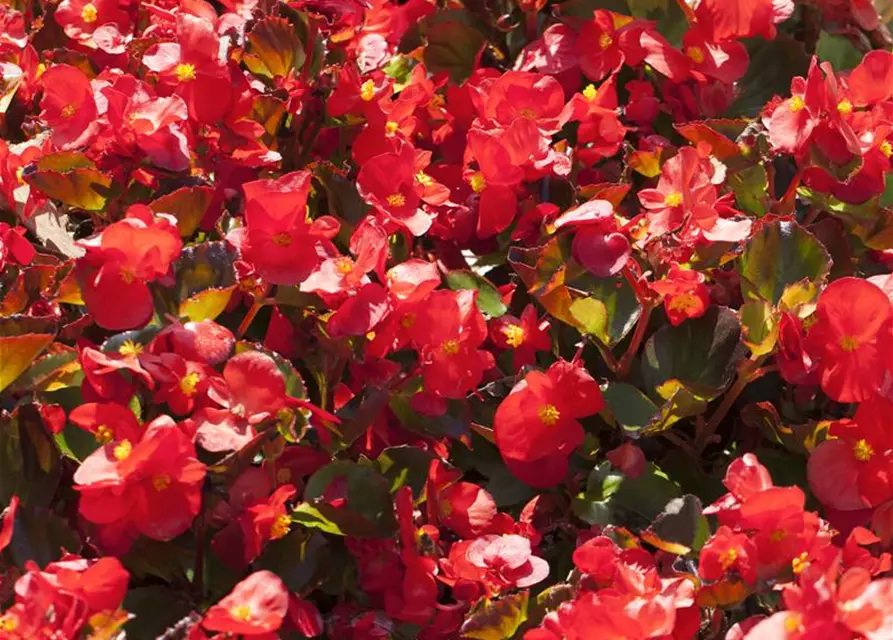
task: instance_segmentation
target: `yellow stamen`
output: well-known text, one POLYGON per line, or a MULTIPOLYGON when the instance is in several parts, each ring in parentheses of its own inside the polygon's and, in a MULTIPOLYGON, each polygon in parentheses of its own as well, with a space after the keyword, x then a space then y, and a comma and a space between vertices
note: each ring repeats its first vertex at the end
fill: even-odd
POLYGON ((724 553, 720 557, 720 564, 723 570, 728 570, 736 561, 738 557, 738 553, 736 549, 730 548, 724 553))
POLYGON ((880 144, 879 148, 881 152, 885 157, 889 158, 893 157, 893 143, 887 140, 886 140, 880 144))
POLYGON ((705 58, 703 50, 700 47, 694 46, 686 48, 686 54, 694 63, 699 64, 703 63, 705 58))
POLYGON ((852 352, 859 348, 860 342, 857 337, 853 336, 843 336, 840 340, 839 344, 842 350, 846 352, 852 352))
POLYGON ((589 84, 583 89, 582 93, 588 101, 593 101, 597 96, 597 90, 593 84, 589 84))
POLYGON ((98 12, 96 7, 91 3, 87 3, 83 8, 81 13, 81 17, 84 22, 90 24, 95 23, 98 17, 98 12))
POLYGON ((11 632, 15 631, 19 625, 19 621, 18 616, 11 612, 8 612, 1 616, 0 617, 0 631, 11 632))
POLYGON ((424 172, 420 170, 415 176, 415 180, 421 185, 425 187, 430 187, 434 182, 433 178, 432 178, 424 172))
POLYGON ((171 479, 169 475, 165 474, 160 474, 152 477, 152 484, 154 489, 159 492, 164 490, 168 488, 171 483, 171 479))
POLYGON ((838 112, 842 115, 850 115, 853 111, 853 104, 847 98, 838 103, 837 108, 838 112))
POLYGON ((599 38, 599 45, 602 50, 606 50, 608 48, 612 45, 614 41, 612 37, 608 33, 603 33, 599 38))
POLYGON ((292 236, 287 232, 282 231, 278 233, 273 236, 272 240, 275 245, 282 247, 289 247, 292 243, 292 236))
POLYGON ((374 97, 375 93, 375 86, 373 80, 366 80, 361 86, 360 91, 360 95, 362 100, 367 102, 371 101, 374 97))
POLYGON ((271 528, 271 532, 270 533, 271 539, 279 539, 285 536, 290 531, 291 519, 287 514, 280 514, 275 520, 271 528))
POLYGON ((523 344, 525 337, 525 331, 520 325, 510 324, 505 326, 502 330, 508 345, 514 348, 516 348, 523 344))
POLYGON ((538 416, 542 423, 548 426, 552 426, 556 424, 560 418, 560 411, 553 404, 547 404, 540 407, 538 411, 538 416))
POLYGON ((125 439, 113 448, 113 455, 117 461, 121 461, 125 460, 131 455, 133 448, 132 444, 129 440, 125 439))
POLYGON ((200 375, 195 372, 190 372, 182 377, 179 382, 179 389, 185 396, 190 397, 196 393, 196 388, 200 380, 200 375))
POLYGON ((803 552, 797 557, 793 559, 792 564, 792 569, 795 575, 798 575, 804 571, 809 565, 807 552, 803 552))
POLYGON ((677 191, 673 191, 665 196, 664 204, 668 207, 675 207, 680 206, 683 202, 683 197, 681 193, 677 191))
POLYGON ((459 351, 460 348, 459 341, 454 339, 444 341, 441 345, 441 349, 444 354, 449 355, 456 355, 459 351))
POLYGON ((114 434, 112 430, 107 425, 103 424, 97 427, 95 434, 95 438, 98 443, 102 445, 110 443, 114 438, 114 434))
POLYGON ((399 123, 394 121, 387 121, 385 127, 387 135, 394 135, 399 129, 399 123))
POLYGON ((690 293, 685 293, 671 297, 668 301, 668 306, 671 311, 679 311, 683 313, 690 313, 698 309, 701 305, 700 299, 690 293))
POLYGON ((188 82, 194 80, 196 76, 195 65, 188 63, 179 63, 175 69, 175 74, 179 82, 188 82))
POLYGON ((479 193, 483 191, 486 187, 486 180, 481 172, 475 172, 471 177, 469 182, 472 189, 475 193, 479 193))
POLYGON ((416 314, 412 312, 407 312, 409 313, 404 314, 401 320, 401 326, 404 328, 409 328, 413 326, 415 322, 416 318, 416 314))
POLYGON ((787 536, 786 532, 781 529, 777 529, 768 537, 772 543, 778 543, 784 540, 787 536))
POLYGON ((394 207, 403 207, 406 203, 406 198, 402 194, 398 193, 393 193, 386 198, 388 205, 394 207))
POLYGON ((236 606, 232 607, 229 612, 231 616, 235 619, 240 621, 245 622, 249 621, 252 617, 252 611, 250 606, 246 604, 236 606))
POLYGON ((62 109, 61 114, 64 118, 68 119, 72 118, 75 114, 77 109, 73 104, 68 104, 62 109))
POLYGON ((853 454, 856 459, 862 462, 866 462, 872 458, 875 452, 872 446, 864 439, 859 439, 853 446, 853 454))
POLYGON ((349 273, 353 270, 354 264, 351 258, 343 257, 338 259, 335 263, 336 269, 339 273, 345 275, 349 273))
POLYGON ((800 111, 805 108, 805 103, 802 97, 798 96, 793 96, 790 100, 789 108, 791 112, 796 113, 800 111))
POLYGON ((519 113, 520 116, 526 119, 536 119, 536 113, 530 108, 525 107, 520 110, 519 113))
POLYGON ((128 339, 124 341, 118 350, 119 354, 126 357, 134 357, 140 355, 143 350, 143 345, 128 339))

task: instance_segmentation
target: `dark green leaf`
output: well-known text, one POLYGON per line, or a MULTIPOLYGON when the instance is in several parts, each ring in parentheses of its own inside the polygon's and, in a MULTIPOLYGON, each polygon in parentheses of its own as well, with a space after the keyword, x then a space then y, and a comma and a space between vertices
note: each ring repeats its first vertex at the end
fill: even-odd
POLYGON ((787 287, 805 280, 817 285, 825 279, 831 268, 830 256, 818 239, 795 222, 778 220, 760 226, 748 242, 739 262, 742 291, 745 296, 777 304, 787 287))
POLYGON ((657 331, 646 343, 642 360, 643 375, 647 385, 662 397, 669 399, 681 385, 703 400, 710 400, 718 396, 730 382, 735 373, 737 364, 744 355, 745 347, 740 341, 740 326, 736 313, 727 308, 713 306, 702 317, 688 320, 676 327, 666 326, 657 331))
POLYGON ((506 313, 507 309, 496 287, 484 277, 470 270, 457 270, 446 274, 447 285, 454 290, 478 290, 477 305, 480 310, 491 317, 499 317, 506 313))

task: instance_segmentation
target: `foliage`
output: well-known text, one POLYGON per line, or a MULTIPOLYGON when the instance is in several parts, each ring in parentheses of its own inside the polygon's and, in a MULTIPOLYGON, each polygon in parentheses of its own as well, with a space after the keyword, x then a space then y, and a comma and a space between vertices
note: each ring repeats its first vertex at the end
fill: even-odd
POLYGON ((890 0, 284 0, 123 2, 116 0, 8 0, 0 9, 0 639, 301 638, 775 640, 806 638, 893 638, 893 63, 890 0))

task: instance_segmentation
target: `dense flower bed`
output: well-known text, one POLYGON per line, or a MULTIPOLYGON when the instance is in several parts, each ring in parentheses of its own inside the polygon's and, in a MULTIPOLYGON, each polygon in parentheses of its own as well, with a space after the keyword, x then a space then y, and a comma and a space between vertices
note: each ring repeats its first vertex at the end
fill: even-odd
POLYGON ((893 635, 893 78, 890 0, 178 0, 9 0, 0 8, 0 639, 231 638, 621 640, 890 640, 893 635))

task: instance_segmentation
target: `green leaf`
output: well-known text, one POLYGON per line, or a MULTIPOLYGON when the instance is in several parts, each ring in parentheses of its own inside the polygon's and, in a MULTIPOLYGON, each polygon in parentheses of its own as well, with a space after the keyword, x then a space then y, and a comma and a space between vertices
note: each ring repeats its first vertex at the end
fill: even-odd
POLYGON ((49 198, 88 211, 100 211, 104 209, 108 198, 111 194, 112 178, 95 168, 91 161, 81 154, 66 152, 61 152, 42 157, 36 164, 34 170, 26 170, 22 176, 26 182, 49 198))
POLYGON ((300 592, 313 582, 315 577, 321 577, 320 572, 324 570, 330 551, 326 537, 317 532, 309 532, 296 528, 280 539, 271 541, 267 546, 258 561, 258 567, 277 573, 291 592, 300 592))
POLYGON ((193 187, 183 187, 152 201, 149 205, 153 212, 170 214, 176 218, 180 235, 184 238, 191 236, 197 229, 198 225, 211 203, 214 192, 212 188, 204 186, 197 186, 193 187))
POLYGON ((376 460, 379 471, 389 482, 391 494, 404 486, 410 486, 416 499, 422 495, 430 466, 431 462, 434 458, 433 453, 415 446, 403 445, 384 449, 376 460))
POLYGON ((817 284, 821 283, 830 272, 831 260, 827 251, 817 238, 794 221, 775 220, 760 226, 748 242, 739 261, 742 292, 746 299, 762 299, 776 306, 787 287, 805 280, 817 284))
POLYGON ((81 540, 66 520, 43 508, 35 508, 22 505, 16 512, 13 535, 9 549, 17 566, 24 567, 26 562, 33 561, 41 567, 60 559, 64 551, 78 553, 81 548, 81 540))
POLYGON ((823 30, 817 43, 816 54, 821 62, 830 62, 835 71, 839 72, 852 69, 862 61, 863 55, 854 45, 851 39, 843 36, 832 35, 823 30))
MULTIPOLYGON (((123 608, 134 616, 124 627, 128 640, 155 640, 160 637, 167 637, 165 631, 186 617, 194 607, 187 594, 177 592, 167 585, 153 585, 132 588, 128 591, 123 603, 123 608)), ((201 618, 196 614, 194 623, 201 618)))
POLYGON ((269 16, 257 22, 246 37, 246 52, 243 56, 243 62, 253 74, 271 79, 284 77, 292 70, 302 68, 305 58, 304 48, 294 26, 285 18, 269 16))
POLYGON ((570 305, 570 313, 584 334, 593 335, 603 343, 608 343, 610 339, 607 331, 608 317, 607 308, 603 302, 595 298, 579 298, 570 305))
POLYGON ((744 304, 739 311, 742 325, 743 341, 755 356, 767 355, 774 350, 778 335, 778 321, 773 306, 768 302, 761 300, 754 300, 744 304))
POLYGON ((740 90, 740 97, 735 101, 727 112, 727 116, 756 116, 768 101, 776 95, 790 95, 791 80, 796 76, 806 77, 810 62, 810 57, 806 52, 802 43, 781 32, 775 40, 752 39, 744 41, 751 59, 747 74, 737 84, 740 90))
POLYGON ((647 427, 658 413, 658 407, 643 393, 635 386, 624 383, 610 383, 603 393, 606 404, 610 408, 614 418, 627 434, 633 437, 637 437, 639 432, 647 427))
POLYGON ((0 504, 8 504, 13 495, 18 495, 24 505, 49 506, 55 494, 62 472, 61 455, 56 444, 43 423, 36 403, 18 406, 13 413, 0 415, 0 504))
POLYGON ((471 75, 477 55, 486 43, 484 35, 466 21, 457 19, 439 20, 428 27, 425 32, 427 43, 424 49, 423 59, 427 69, 433 73, 447 71, 454 82, 461 83, 471 75))
POLYGON ((477 305, 482 312, 494 318, 504 315, 507 310, 496 287, 483 276, 469 270, 457 270, 449 272, 446 276, 447 285, 454 290, 478 290, 477 305))
POLYGON ((702 317, 688 320, 676 327, 665 326, 656 332, 646 343, 642 359, 642 372, 646 385, 667 400, 682 386, 701 400, 711 400, 719 396, 734 376, 737 364, 744 355, 745 347, 740 341, 740 325, 736 313, 725 307, 713 306, 702 317))
POLYGON ((527 611, 529 596, 529 592, 525 590, 519 593, 509 595, 496 600, 484 599, 466 618, 460 631, 461 637, 477 640, 504 640, 508 638, 512 638, 527 618, 527 611))
POLYGON ((735 195, 739 208, 743 211, 761 217, 769 211, 772 203, 768 195, 768 176, 763 163, 758 163, 739 171, 730 174, 728 178, 728 184, 735 195))
POLYGON ((631 478, 613 470, 610 463, 606 461, 595 468, 590 474, 585 492, 581 493, 573 500, 573 510, 576 515, 590 524, 603 526, 610 524, 621 526, 643 527, 652 522, 663 510, 668 503, 682 494, 677 484, 669 479, 661 469, 650 462, 643 473, 635 478, 631 478))
POLYGON ((698 551, 704 545, 710 534, 709 526, 699 499, 693 495, 688 494, 670 501, 654 521, 652 525, 643 535, 643 540, 664 551, 678 555, 687 555, 693 551, 698 551))
MULTIPOLYGON (((634 291, 627 279, 621 276, 605 278, 598 278, 587 273, 574 280, 571 286, 573 290, 581 290, 588 294, 591 300, 601 303, 605 310, 604 327, 600 334, 595 334, 603 343, 610 347, 617 345, 632 329, 641 315, 642 310, 634 291)), ((579 299, 570 305, 572 316, 579 299)), ((601 322, 597 313, 594 317, 597 323, 601 322)), ((596 311, 594 306, 591 311, 596 311)))
POLYGON ((348 461, 336 461, 319 470, 308 479, 304 494, 305 503, 299 506, 295 513, 295 520, 305 526, 340 535, 368 538, 388 538, 397 528, 389 492, 389 482, 372 467, 348 461), (337 494, 346 498, 346 505, 335 507, 325 502, 323 498, 334 483, 337 494))

